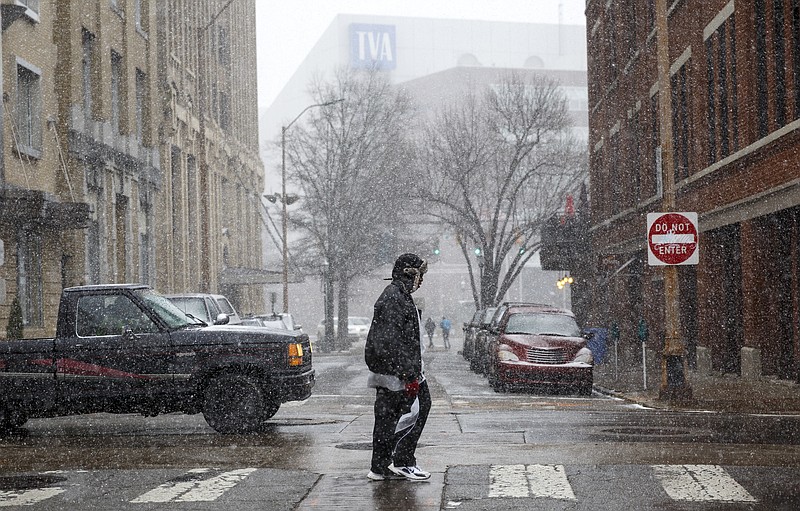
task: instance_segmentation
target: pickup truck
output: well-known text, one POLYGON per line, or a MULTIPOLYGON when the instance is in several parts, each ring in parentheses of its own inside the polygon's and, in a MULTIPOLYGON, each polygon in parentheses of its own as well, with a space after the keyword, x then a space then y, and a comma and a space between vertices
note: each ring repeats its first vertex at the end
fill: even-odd
POLYGON ((315 379, 309 338, 303 332, 233 325, 209 325, 183 312, 166 298, 147 286, 136 284, 112 284, 65 288, 62 292, 58 314, 55 338, 47 338, 0 341, 0 430, 9 431, 22 426, 28 419, 100 412, 121 413, 139 413, 149 416, 171 412, 202 413, 209 426, 221 433, 258 432, 283 402, 309 398, 315 379))

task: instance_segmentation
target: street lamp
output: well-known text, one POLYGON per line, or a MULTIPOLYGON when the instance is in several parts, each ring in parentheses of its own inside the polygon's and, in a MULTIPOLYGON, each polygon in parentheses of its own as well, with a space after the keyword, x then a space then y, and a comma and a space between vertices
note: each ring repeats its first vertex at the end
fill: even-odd
POLYGON ((343 102, 343 97, 335 100, 309 105, 302 110, 291 122, 281 128, 281 163, 282 191, 281 195, 282 209, 282 231, 283 243, 282 247, 283 269, 282 267, 283 274, 282 278, 283 284, 283 311, 289 313, 288 276, 288 246, 287 203, 289 202, 286 191, 285 143, 287 130, 307 111, 312 108, 328 106, 343 102))

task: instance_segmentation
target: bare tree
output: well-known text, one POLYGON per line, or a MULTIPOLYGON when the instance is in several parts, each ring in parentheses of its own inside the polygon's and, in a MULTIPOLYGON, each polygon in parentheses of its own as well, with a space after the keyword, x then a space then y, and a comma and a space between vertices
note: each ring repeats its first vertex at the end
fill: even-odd
POLYGON ((546 219, 552 216, 563 202, 565 195, 578 187, 586 172, 585 151, 572 139, 570 118, 565 99, 554 80, 542 75, 531 75, 527 78, 512 72, 484 91, 470 91, 463 97, 444 105, 424 121, 419 144, 420 170, 427 184, 421 196, 426 212, 454 231, 468 267, 476 307, 494 306, 499 302, 540 245, 540 229, 546 219))
MULTIPOLYGON (((413 173, 409 161, 411 153, 405 132, 411 118, 410 101, 393 87, 384 73, 375 70, 359 71, 340 68, 330 82, 317 80, 311 84, 312 97, 320 104, 343 98, 343 102, 315 110, 306 126, 294 130, 287 142, 287 157, 290 180, 303 191, 304 200, 299 211, 292 216, 292 223, 307 234, 303 242, 306 268, 322 274, 330 290, 336 282, 338 294, 338 341, 343 345, 347 334, 348 300, 349 282, 388 261, 391 247, 399 243, 407 223, 413 173)), ((330 317, 330 307, 326 307, 326 318, 330 317)))

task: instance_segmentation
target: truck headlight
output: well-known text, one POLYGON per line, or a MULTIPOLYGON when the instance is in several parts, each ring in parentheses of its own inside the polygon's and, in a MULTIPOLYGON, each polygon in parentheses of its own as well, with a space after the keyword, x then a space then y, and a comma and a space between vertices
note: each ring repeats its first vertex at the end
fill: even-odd
POLYGON ((509 361, 518 362, 519 358, 512 350, 509 346, 505 345, 500 345, 498 348, 498 361, 509 361))
POLYGON ((584 347, 579 350, 574 359, 574 362, 587 364, 592 365, 593 363, 593 355, 590 349, 584 347))

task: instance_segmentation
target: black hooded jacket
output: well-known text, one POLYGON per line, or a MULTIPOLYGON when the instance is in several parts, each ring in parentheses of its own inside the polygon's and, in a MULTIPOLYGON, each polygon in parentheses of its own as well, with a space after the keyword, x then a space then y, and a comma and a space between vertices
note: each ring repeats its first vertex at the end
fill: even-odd
POLYGON ((420 378, 422 369, 420 341, 419 314, 409 293, 413 283, 413 278, 393 274, 393 280, 384 290, 375 304, 373 318, 366 342, 365 353, 365 360, 368 367, 374 373, 396 376, 405 384, 420 378))

